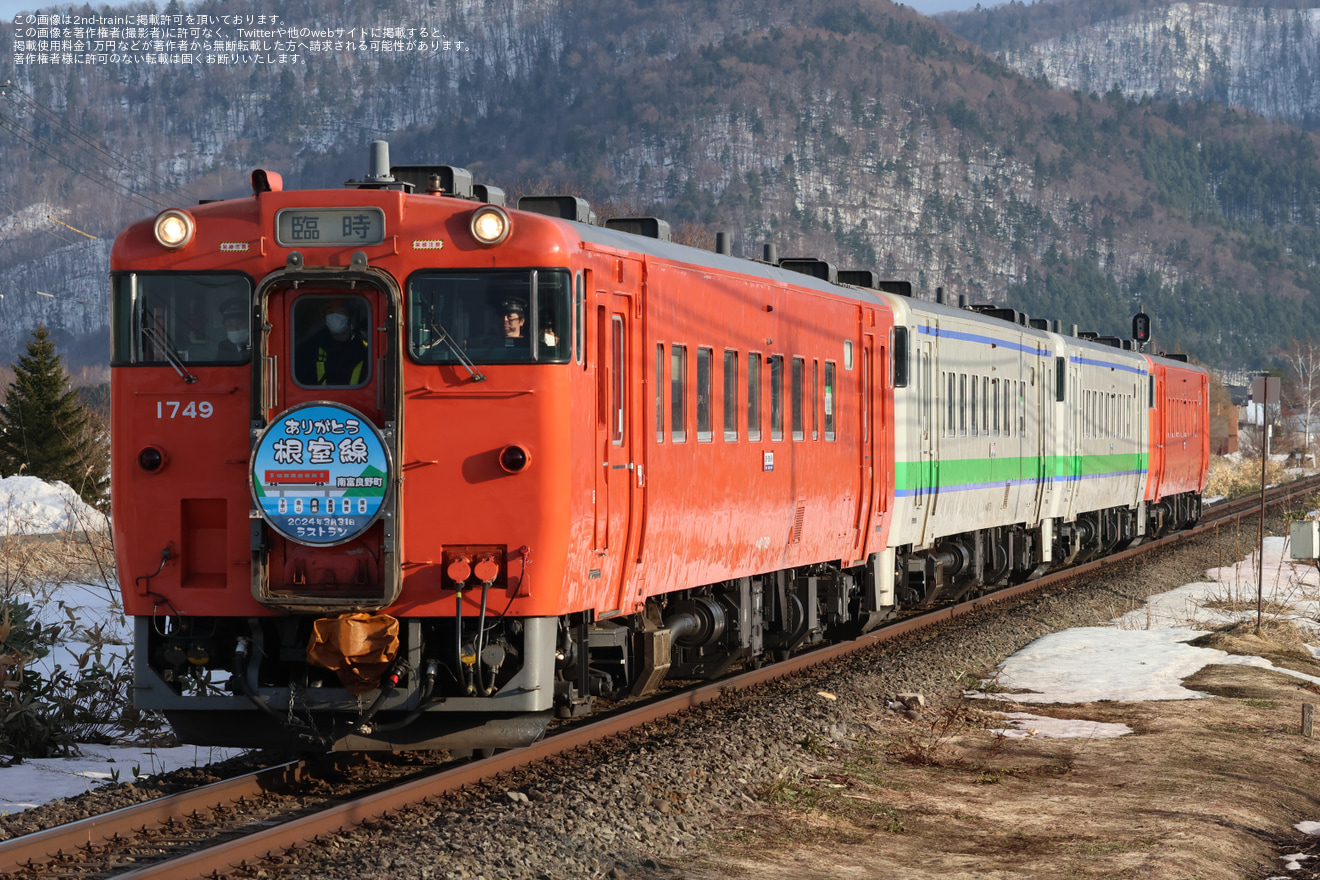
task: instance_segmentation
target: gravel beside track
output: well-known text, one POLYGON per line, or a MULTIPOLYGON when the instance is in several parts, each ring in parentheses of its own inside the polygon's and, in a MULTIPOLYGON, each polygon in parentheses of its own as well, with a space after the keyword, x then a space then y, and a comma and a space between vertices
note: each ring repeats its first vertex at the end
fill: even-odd
MULTIPOLYGON (((1253 520, 1136 561, 1108 567, 1079 583, 1004 603, 742 694, 738 693, 681 717, 480 785, 255 867, 240 869, 236 876, 367 880, 408 878, 572 878, 596 876, 670 878, 689 874, 675 866, 695 857, 712 829, 754 828, 763 792, 834 744, 853 743, 857 738, 924 731, 942 707, 957 703, 967 685, 992 672, 995 664, 1041 635, 1072 627, 1102 624, 1141 603, 1145 596, 1204 579, 1206 570, 1249 554, 1256 536, 1253 520), (891 707, 896 693, 921 692, 930 703, 923 718, 891 707)), ((126 796, 121 785, 0 821, 0 836, 23 833, 88 814, 126 796)), ((1286 523, 1278 516, 1268 522, 1271 535, 1283 533, 1286 523)))
MULTIPOLYGON (((1141 560, 1107 569, 1103 575, 968 616, 752 691, 732 695, 705 708, 529 770, 485 783, 350 835, 341 836, 238 875, 323 880, 393 880, 402 876, 424 878, 671 878, 690 874, 674 865, 699 854, 701 842, 712 829, 754 828, 763 792, 831 745, 886 731, 901 735, 925 729, 941 707, 958 702, 966 686, 1035 638, 1069 627, 1103 624, 1158 592, 1204 579, 1206 570, 1250 551, 1256 529, 1225 525, 1218 540, 1212 535, 1141 560), (889 708, 896 693, 921 692, 931 703, 922 720, 889 708)), ((1281 518, 1273 519, 1273 535, 1286 526, 1281 518)))

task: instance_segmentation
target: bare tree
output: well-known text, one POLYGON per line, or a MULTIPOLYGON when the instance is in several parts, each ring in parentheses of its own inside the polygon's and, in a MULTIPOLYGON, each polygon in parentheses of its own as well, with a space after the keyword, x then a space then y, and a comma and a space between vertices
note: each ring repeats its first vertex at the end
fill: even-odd
POLYGON ((1310 453, 1313 438, 1320 427, 1320 344, 1313 340, 1291 340, 1280 354, 1286 364, 1292 380, 1288 402, 1302 425, 1303 431, 1302 457, 1310 453))

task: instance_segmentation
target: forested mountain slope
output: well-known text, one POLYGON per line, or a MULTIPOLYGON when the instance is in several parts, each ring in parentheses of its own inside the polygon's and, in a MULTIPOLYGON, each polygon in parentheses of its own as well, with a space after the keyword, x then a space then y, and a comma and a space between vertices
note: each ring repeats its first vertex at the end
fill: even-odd
POLYGON ((1149 0, 1113 0, 1106 2, 1068 0, 1056 3, 1012 3, 940 17, 946 25, 1028 76, 1045 76, 1054 87, 1102 93, 1117 85, 1124 94, 1206 100, 1233 105, 1313 129, 1320 126, 1320 10, 1305 2, 1153 2, 1149 0))
MULTIPOLYGON (((333 0, 294 0, 281 13, 290 26, 426 26, 444 34, 451 48, 429 52, 306 51, 299 64, 85 66, 1 63, 17 87, 0 107, 0 227, 6 309, 37 300, 28 290, 47 284, 69 300, 104 301, 103 242, 80 243, 48 215, 101 237, 165 204, 188 205, 196 196, 243 195, 252 166, 280 171, 289 187, 336 185, 365 171, 367 141, 386 136, 396 163, 450 162, 515 192, 562 190, 588 196, 600 214, 655 212, 707 247, 716 229, 732 232, 735 252, 755 257, 768 240, 785 256, 813 255, 911 280, 926 298, 940 285, 978 301, 1006 299, 1034 314, 1121 335, 1138 305, 1154 314, 1160 347, 1180 347, 1213 364, 1257 364, 1290 336, 1319 336, 1320 164, 1315 136, 1291 126, 1213 104, 1055 90, 1042 78, 1023 76, 915 11, 878 0, 857 2, 573 0, 468 0, 425 7, 389 0, 361 9, 333 0), (62 121, 109 146, 122 161, 99 164, 85 152, 61 165, 50 145, 74 143, 62 121)), ((265 13, 238 0, 175 8, 179 15, 265 13)), ((0 322, 0 346, 13 340, 27 329, 0 322)))

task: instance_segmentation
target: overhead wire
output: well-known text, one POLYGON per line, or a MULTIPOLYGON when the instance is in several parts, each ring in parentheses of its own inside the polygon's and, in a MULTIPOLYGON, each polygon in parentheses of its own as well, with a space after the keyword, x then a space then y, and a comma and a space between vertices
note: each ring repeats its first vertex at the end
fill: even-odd
MULTIPOLYGON (((77 149, 104 167, 122 168, 134 165, 134 159, 81 132, 68 123, 64 115, 50 109, 22 89, 9 83, 0 90, 41 118, 71 141, 77 149)), ((193 199, 198 197, 186 187, 161 177, 148 168, 138 167, 135 172, 162 192, 178 192, 193 199)))
MULTIPOLYGON (((0 97, 7 97, 11 106, 49 125, 67 139, 62 145, 40 135, 33 126, 25 125, 17 113, 8 113, 0 108, 0 127, 10 132, 34 149, 116 195, 127 198, 150 210, 157 211, 170 205, 110 175, 108 171, 118 172, 135 164, 132 160, 95 141, 73 128, 58 115, 9 82, 0 88, 0 97)), ((179 187, 145 170, 139 170, 142 177, 157 185, 164 191, 180 191, 179 187)))
POLYGON ((116 194, 130 199, 151 210, 160 210, 169 206, 164 203, 139 192, 128 185, 112 179, 99 171, 79 162, 77 156, 69 154, 54 143, 42 137, 31 129, 25 127, 15 119, 0 110, 0 127, 10 131, 33 148, 71 170, 87 177, 90 181, 107 189, 116 194))

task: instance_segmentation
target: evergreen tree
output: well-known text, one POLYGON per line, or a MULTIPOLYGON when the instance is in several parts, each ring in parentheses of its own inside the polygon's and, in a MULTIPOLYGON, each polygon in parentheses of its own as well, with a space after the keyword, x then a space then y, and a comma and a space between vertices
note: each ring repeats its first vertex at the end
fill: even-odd
POLYGON ((40 325, 27 343, 27 351, 13 367, 15 376, 0 407, 0 473, 10 475, 19 473, 68 484, 88 503, 95 505, 103 503, 107 480, 107 469, 103 438, 90 412, 78 401, 77 392, 69 388, 69 378, 46 328, 40 325))

